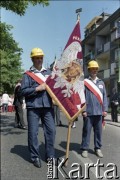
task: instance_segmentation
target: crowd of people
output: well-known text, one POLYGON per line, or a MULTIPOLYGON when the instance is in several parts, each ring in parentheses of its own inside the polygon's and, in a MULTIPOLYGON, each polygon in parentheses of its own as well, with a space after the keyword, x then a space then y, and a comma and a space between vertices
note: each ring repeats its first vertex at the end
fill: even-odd
MULTIPOLYGON (((15 87, 14 96, 9 96, 6 91, 2 96, 1 99, 2 112, 7 113, 11 105, 11 111, 15 111, 15 127, 23 129, 28 129, 28 146, 30 154, 31 160, 36 167, 41 168, 41 163, 38 138, 39 124, 40 118, 43 127, 45 140, 45 149, 46 163, 51 159, 55 158, 55 150, 54 146, 55 142, 56 130, 55 125, 59 126, 63 126, 60 116, 60 110, 57 105, 53 105, 53 101, 49 95, 46 90, 46 85, 44 81, 44 83, 38 82, 38 77, 41 77, 45 81, 51 72, 50 69, 43 68, 43 64, 44 54, 41 48, 34 48, 31 52, 32 67, 24 73, 23 78, 18 81, 15 87), (23 109, 27 109, 27 127, 26 125, 23 116, 23 109)), ((86 109, 82 112, 83 120, 83 124, 82 139, 81 148, 82 152, 81 154, 84 158, 88 158, 88 152, 90 140, 91 129, 93 128, 94 132, 94 147, 95 153, 98 157, 103 158, 103 154, 101 150, 102 144, 102 127, 103 117, 107 116, 108 109, 108 105, 106 91, 105 86, 103 81, 97 77, 98 72, 99 68, 99 64, 94 59, 88 63, 88 69, 89 77, 84 80, 85 84, 86 109)), ((117 108, 119 104, 118 101, 118 95, 114 87, 113 92, 111 99, 111 111, 112 121, 118 122, 117 108)), ((78 118, 73 122, 72 127, 74 128, 76 127, 75 122, 78 121, 78 118)))
POLYGON ((7 92, 3 93, 3 94, 0 99, 0 112, 4 114, 2 115, 7 115, 8 112, 15 112, 15 123, 14 127, 17 127, 23 129, 27 129, 27 128, 24 121, 23 113, 24 109, 26 109, 25 105, 26 107, 26 104, 24 98, 20 96, 19 98, 18 93, 20 91, 18 91, 20 87, 18 83, 17 82, 14 93, 13 95, 9 95, 7 92))
POLYGON ((8 95, 6 91, 5 90, 5 94, 4 92, 3 94, 0 98, 0 111, 6 114, 8 112, 13 112, 14 110, 13 102, 14 100, 14 95, 8 95))

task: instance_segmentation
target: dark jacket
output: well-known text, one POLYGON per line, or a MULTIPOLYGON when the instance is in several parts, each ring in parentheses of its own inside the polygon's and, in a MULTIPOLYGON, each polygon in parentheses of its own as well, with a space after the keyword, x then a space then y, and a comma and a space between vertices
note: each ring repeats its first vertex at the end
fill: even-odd
POLYGON ((119 102, 119 98, 118 93, 114 93, 111 97, 111 107, 118 106, 119 104, 116 105, 115 102, 119 102))
POLYGON ((97 115, 102 115, 102 112, 105 111, 107 112, 108 110, 108 104, 107 100, 106 91, 104 83, 101 79, 97 79, 96 85, 99 89, 103 95, 103 106, 100 104, 96 96, 85 86, 85 90, 86 104, 86 111, 88 115, 88 116, 97 115))
MULTIPOLYGON (((38 85, 39 87, 39 84, 33 79, 28 75, 26 74, 24 74, 23 79, 21 85, 21 90, 22 94, 25 98, 26 106, 26 108, 35 108, 48 107, 52 107, 52 100, 48 93, 44 90, 40 92, 36 92, 35 90, 38 85)), ((45 76, 50 74, 52 72, 49 69, 47 70, 45 70, 40 73, 45 76)))
POLYGON ((13 105, 18 106, 22 105, 23 103, 23 96, 21 94, 21 86, 19 85, 17 86, 16 86, 14 94, 14 100, 13 105))

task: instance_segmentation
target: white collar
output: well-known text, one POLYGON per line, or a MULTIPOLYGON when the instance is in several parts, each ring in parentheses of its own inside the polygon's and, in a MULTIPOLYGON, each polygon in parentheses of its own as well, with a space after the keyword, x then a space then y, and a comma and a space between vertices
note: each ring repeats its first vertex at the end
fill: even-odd
POLYGON ((32 71, 38 73, 46 70, 46 67, 45 69, 43 65, 41 69, 41 70, 36 69, 33 65, 30 69, 32 71))
POLYGON ((95 84, 96 82, 99 78, 97 77, 93 80, 91 76, 89 76, 89 79, 93 81, 95 84))

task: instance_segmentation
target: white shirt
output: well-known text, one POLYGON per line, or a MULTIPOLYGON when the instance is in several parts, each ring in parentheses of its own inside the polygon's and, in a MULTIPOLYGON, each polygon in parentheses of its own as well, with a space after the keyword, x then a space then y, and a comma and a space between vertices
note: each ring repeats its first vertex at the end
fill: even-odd
POLYGON ((39 70, 37 69, 33 66, 29 69, 35 73, 39 73, 45 70, 47 69, 42 66, 41 70, 39 70))
POLYGON ((9 102, 9 95, 5 93, 5 94, 2 95, 2 104, 8 104, 9 102))
POLYGON ((89 79, 93 81, 91 82, 94 82, 96 85, 96 81, 98 80, 98 77, 97 77, 93 80, 91 76, 89 76, 89 79))
POLYGON ((44 83, 46 80, 49 76, 50 75, 44 75, 40 72, 46 71, 46 69, 42 66, 41 70, 36 69, 33 65, 30 69, 32 72, 42 80, 43 80, 44 83))

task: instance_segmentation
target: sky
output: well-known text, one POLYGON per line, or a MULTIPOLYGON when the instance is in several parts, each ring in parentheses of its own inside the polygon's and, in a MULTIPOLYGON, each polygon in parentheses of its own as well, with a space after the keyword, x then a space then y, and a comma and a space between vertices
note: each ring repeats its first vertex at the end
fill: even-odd
POLYGON ((19 43, 19 47, 23 49, 23 53, 21 57, 22 61, 22 67, 24 70, 28 70, 32 64, 30 57, 31 50, 36 47, 41 48, 44 52, 45 55, 44 60, 44 66, 47 67, 54 61, 55 55, 58 60, 68 40, 70 35, 72 32, 76 22, 77 18, 76 9, 82 8, 82 12, 80 14, 80 21, 81 39, 84 40, 84 33, 86 25, 96 16, 97 16, 104 12, 111 14, 115 12, 120 6, 120 0, 83 0, 62 0, 57 1, 53 0, 55 1, 50 1, 50 5, 46 7, 41 5, 33 6, 29 6, 24 16, 20 16, 10 11, 3 9, 1 11, 1 21, 11 25, 14 27, 11 31, 15 40, 15 41, 19 43))

